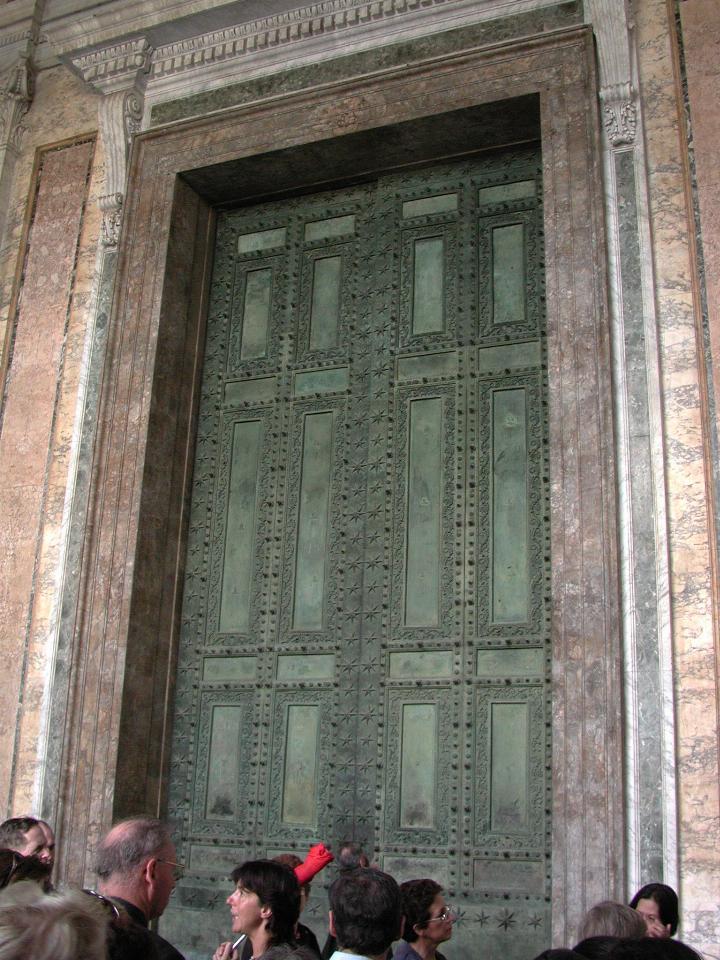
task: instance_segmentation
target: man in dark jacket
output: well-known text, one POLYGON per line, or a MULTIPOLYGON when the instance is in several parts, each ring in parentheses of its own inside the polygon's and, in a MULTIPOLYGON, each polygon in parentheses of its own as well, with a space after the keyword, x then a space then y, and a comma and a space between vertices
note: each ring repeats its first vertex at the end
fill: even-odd
MULTIPOLYGON (((165 910, 182 866, 176 862, 176 851, 167 826, 160 821, 152 818, 139 817, 121 821, 113 827, 100 844, 97 860, 100 893, 119 904, 136 924, 146 928, 151 920, 159 918, 165 910)), ((167 941, 151 930, 150 934, 161 960, 184 960, 183 956, 167 941)))

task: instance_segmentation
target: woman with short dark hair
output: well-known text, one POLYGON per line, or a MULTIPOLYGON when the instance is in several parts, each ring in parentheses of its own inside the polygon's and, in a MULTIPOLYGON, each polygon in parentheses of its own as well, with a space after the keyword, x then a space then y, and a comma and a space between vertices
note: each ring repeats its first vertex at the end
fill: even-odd
MULTIPOLYGON (((226 900, 231 912, 233 933, 245 935, 251 943, 253 960, 259 960, 270 949, 286 946, 288 955, 296 946, 294 936, 300 909, 300 886, 293 870, 282 864, 269 860, 257 860, 244 863, 233 871, 232 878, 237 887, 226 900)), ((231 942, 220 944, 214 955, 214 960, 236 960, 237 952, 231 942)), ((272 955, 277 958, 277 950, 272 955)))
POLYGON ((451 938, 456 916, 454 912, 445 902, 441 885, 434 880, 425 878, 407 881, 400 885, 403 913, 405 920, 403 936, 394 952, 394 960, 445 960, 437 946, 451 938))

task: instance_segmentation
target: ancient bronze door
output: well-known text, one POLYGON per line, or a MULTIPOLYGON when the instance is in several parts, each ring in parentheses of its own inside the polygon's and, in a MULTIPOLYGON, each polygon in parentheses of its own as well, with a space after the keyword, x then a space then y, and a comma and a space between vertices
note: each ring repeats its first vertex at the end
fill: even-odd
MULTIPOLYGON (((164 923, 187 956, 207 956, 227 926, 228 873, 243 860, 354 837, 383 868, 401 879, 429 876, 439 880, 460 912, 449 956, 529 957, 549 943, 549 649, 547 465, 544 362, 541 185, 537 152, 516 152, 381 178, 369 184, 226 213, 220 216, 197 443, 172 754, 169 811, 181 840, 179 855, 189 866, 164 923)), ((318 883, 305 920, 322 929, 327 901, 318 883)))

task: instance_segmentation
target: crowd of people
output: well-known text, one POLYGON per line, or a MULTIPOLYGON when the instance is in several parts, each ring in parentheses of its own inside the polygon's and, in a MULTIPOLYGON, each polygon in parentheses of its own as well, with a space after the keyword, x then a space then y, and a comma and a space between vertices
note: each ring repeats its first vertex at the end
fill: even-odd
MULTIPOLYGON (((138 817, 118 822, 101 841, 97 854, 97 889, 55 891, 52 881, 55 841, 50 824, 33 817, 15 817, 0 824, 0 960, 184 960, 182 954, 150 926, 163 914, 182 871, 168 826, 156 818, 138 817)), ((337 877, 329 888, 328 933, 322 949, 314 933, 299 920, 314 876, 336 857, 320 843, 311 848, 304 861, 294 854, 242 863, 231 873, 232 888, 227 899, 233 939, 220 944, 212 954, 213 960, 358 960, 446 960, 439 947, 451 939, 456 916, 439 883, 426 877, 401 883, 371 864, 359 845, 347 841, 337 852, 337 877)), ((595 905, 584 917, 575 947, 544 951, 536 960, 698 960, 698 953, 674 938, 679 922, 678 897, 670 887, 655 882, 640 889, 628 905, 608 901, 595 905)))

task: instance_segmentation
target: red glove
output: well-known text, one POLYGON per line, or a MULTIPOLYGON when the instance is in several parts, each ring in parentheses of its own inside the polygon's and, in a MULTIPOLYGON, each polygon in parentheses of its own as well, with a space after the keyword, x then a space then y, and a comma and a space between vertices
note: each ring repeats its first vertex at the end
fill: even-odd
POLYGON ((319 843, 311 847, 303 863, 293 869, 300 885, 303 886, 311 881, 313 877, 334 859, 334 855, 325 847, 323 843, 319 843))

